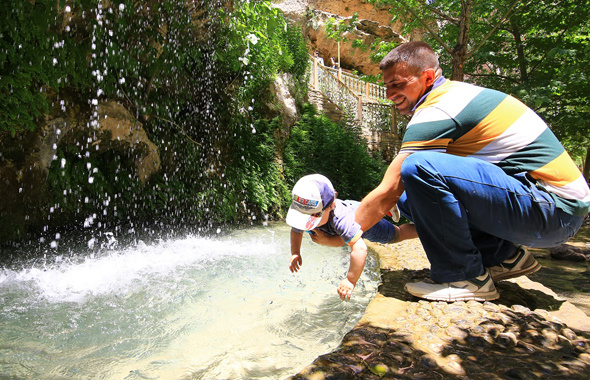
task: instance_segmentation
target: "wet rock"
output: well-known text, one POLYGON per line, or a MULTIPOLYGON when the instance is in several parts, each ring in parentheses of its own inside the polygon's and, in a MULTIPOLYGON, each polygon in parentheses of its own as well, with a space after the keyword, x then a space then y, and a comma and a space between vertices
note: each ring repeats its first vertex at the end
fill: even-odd
POLYGON ((465 331, 455 326, 451 326, 445 331, 447 339, 446 340, 450 343, 451 343, 455 341, 459 343, 465 343, 465 339, 468 337, 468 333, 465 331))
POLYGON ((577 338, 577 336, 574 331, 569 328, 564 328, 561 330, 561 334, 570 340, 576 340, 577 338))
POLYGON ((506 348, 510 348, 515 347, 518 341, 516 335, 513 333, 510 332, 506 333, 500 333, 496 339, 498 343, 506 348))
POLYGON ((514 305, 511 307, 514 312, 524 314, 526 315, 531 313, 531 310, 528 308, 524 306, 520 305, 514 305))
POLYGON ((551 258, 558 260, 564 260, 580 262, 583 261, 590 261, 590 250, 586 249, 587 250, 568 244, 562 244, 549 250, 551 258))

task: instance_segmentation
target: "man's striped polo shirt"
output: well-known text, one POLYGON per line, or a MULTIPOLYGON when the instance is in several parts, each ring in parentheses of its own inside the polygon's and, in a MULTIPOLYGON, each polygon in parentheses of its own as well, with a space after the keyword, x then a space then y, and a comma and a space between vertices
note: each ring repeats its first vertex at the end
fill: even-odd
POLYGON ((527 172, 542 187, 553 194, 559 208, 573 215, 585 215, 590 210, 590 190, 584 178, 575 164, 562 145, 545 123, 536 113, 514 97, 498 91, 484 88, 461 82, 446 80, 441 85, 436 86, 417 107, 405 133, 400 153, 409 153, 426 150, 445 152, 454 155, 478 158, 499 166, 508 174, 527 172))

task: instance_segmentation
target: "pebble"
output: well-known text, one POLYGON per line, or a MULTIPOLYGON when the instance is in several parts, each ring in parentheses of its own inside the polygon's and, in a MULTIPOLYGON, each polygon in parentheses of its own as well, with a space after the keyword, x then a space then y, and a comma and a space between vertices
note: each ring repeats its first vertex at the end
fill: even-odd
POLYGON ((570 340, 575 340, 577 339, 577 335, 569 328, 565 328, 561 330, 561 334, 570 340))

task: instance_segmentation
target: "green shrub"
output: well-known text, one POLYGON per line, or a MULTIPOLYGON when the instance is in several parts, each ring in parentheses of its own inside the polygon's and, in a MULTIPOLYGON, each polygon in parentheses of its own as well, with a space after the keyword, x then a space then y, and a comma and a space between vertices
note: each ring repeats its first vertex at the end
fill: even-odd
POLYGON ((329 178, 338 192, 341 199, 351 199, 360 200, 371 190, 378 185, 386 168, 386 164, 378 159, 371 156, 367 149, 367 145, 360 133, 353 123, 335 123, 331 121, 324 115, 318 114, 314 107, 308 104, 304 108, 302 116, 293 129, 285 151, 285 163, 287 179, 290 189, 300 177, 308 174, 319 173, 329 178))

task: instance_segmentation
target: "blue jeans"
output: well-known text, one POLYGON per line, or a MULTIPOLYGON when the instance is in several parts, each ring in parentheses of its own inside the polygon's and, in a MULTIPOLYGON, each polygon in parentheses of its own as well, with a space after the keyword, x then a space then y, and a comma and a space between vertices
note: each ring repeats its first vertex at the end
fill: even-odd
POLYGON ((402 165, 401 176, 405 191, 398 202, 398 207, 404 216, 415 223, 417 232, 431 265, 431 278, 436 282, 461 281, 481 275, 486 267, 497 266, 516 251, 516 244, 532 247, 549 247, 563 243, 576 233, 583 222, 585 216, 572 216, 557 208, 553 197, 547 192, 537 187, 525 173, 508 175, 497 166, 478 159, 461 157, 443 153, 419 152, 409 155, 402 165))
MULTIPOLYGON (((381 219, 378 223, 363 233, 362 238, 373 242, 377 242, 385 244, 391 242, 395 237, 395 233, 396 231, 394 225, 386 219, 381 219)), ((345 200, 344 202, 349 204, 353 206, 355 210, 357 209, 360 204, 360 202, 353 200, 345 200)))

